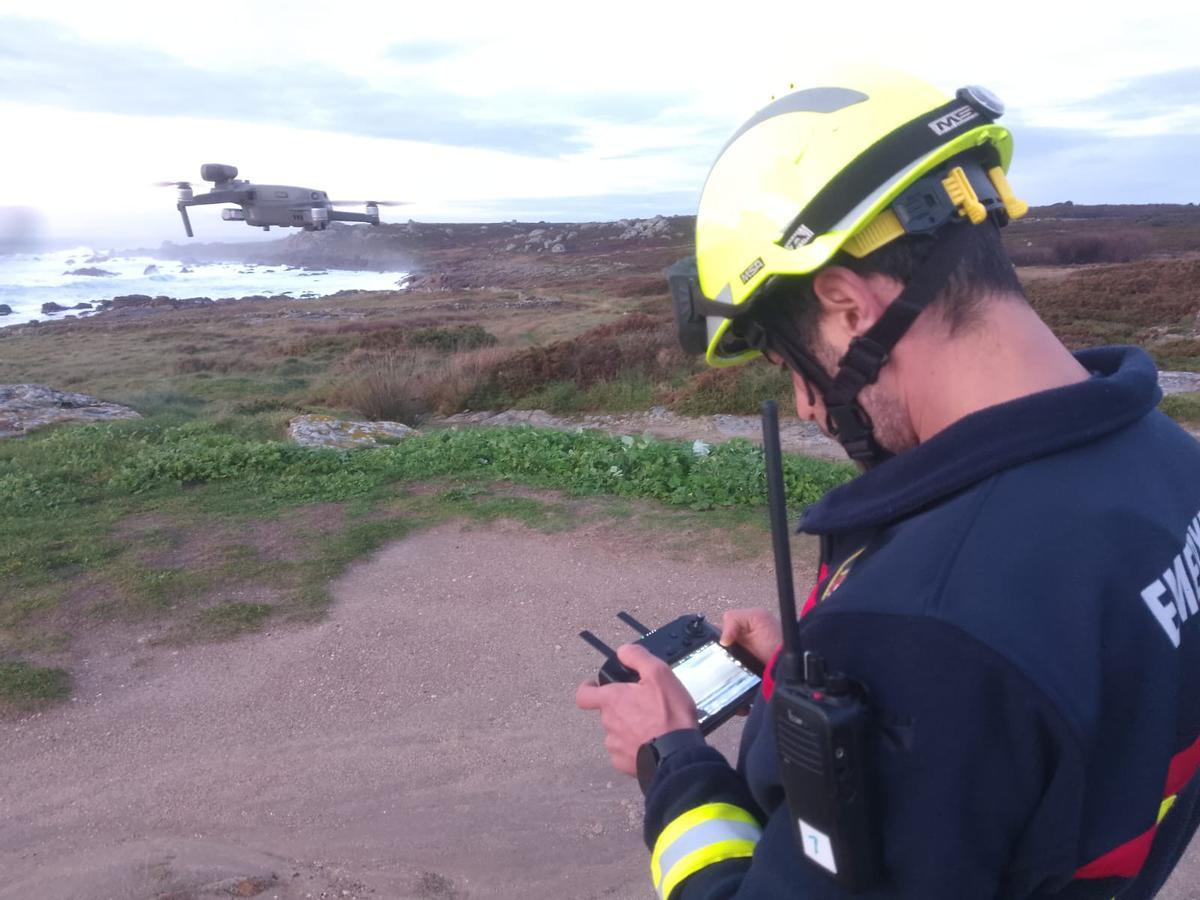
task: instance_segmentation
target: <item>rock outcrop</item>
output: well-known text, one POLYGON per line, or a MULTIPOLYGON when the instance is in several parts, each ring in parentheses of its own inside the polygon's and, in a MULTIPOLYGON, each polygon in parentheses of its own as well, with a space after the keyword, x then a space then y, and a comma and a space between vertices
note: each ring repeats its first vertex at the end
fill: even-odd
POLYGON ((141 417, 136 411, 127 407, 102 401, 87 395, 60 391, 43 385, 29 384, 0 385, 0 438, 19 436, 46 425, 70 422, 91 422, 141 417))
MULTIPOLYGON (((150 309, 177 309, 211 305, 214 301, 209 297, 186 298, 173 298, 161 295, 153 297, 143 294, 117 295, 111 299, 101 301, 99 305, 100 309, 109 314, 150 309)), ((249 297, 243 299, 257 299, 249 297)))
POLYGON ((6 304, 0 304, 0 316, 11 315, 13 312, 12 308, 6 304))
POLYGON ((64 271, 64 275, 86 276, 93 277, 115 277, 117 273, 106 270, 96 267, 83 267, 72 270, 64 271))
POLYGON ((302 446, 321 448, 342 448, 369 447, 420 434, 417 430, 398 422, 378 421, 359 421, 341 420, 321 415, 302 415, 291 420, 288 429, 288 437, 302 446))
POLYGON ((1193 392, 1200 392, 1200 373, 1169 371, 1159 371, 1159 384, 1165 395, 1193 392))

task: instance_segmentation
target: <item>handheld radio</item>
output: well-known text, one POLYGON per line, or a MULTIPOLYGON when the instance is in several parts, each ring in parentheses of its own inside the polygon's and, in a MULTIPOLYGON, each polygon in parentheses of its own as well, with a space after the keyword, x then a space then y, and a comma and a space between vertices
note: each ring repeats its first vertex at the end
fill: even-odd
POLYGON ((784 645, 776 669, 775 689, 770 701, 780 772, 795 839, 803 854, 849 892, 858 892, 875 884, 881 875, 881 857, 869 756, 872 745, 871 716, 863 687, 842 673, 827 672, 823 657, 811 652, 801 654, 792 573, 777 408, 773 400, 761 406, 771 526, 784 645))

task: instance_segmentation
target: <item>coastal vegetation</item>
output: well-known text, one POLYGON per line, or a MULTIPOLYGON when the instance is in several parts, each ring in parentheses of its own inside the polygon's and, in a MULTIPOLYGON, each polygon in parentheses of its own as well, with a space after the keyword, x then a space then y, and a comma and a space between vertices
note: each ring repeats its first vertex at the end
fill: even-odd
MULTIPOLYGON (((223 639, 321 616, 331 578, 387 541, 440 522, 509 519, 546 531, 577 527, 583 521, 642 522, 733 553, 764 549, 762 453, 741 440, 717 446, 531 430, 437 430, 435 417, 470 410, 523 408, 562 414, 639 412, 657 406, 682 415, 753 414, 768 396, 787 410, 792 388, 786 375, 765 364, 713 371, 678 349, 661 269, 689 249, 678 228, 645 244, 611 235, 591 257, 582 245, 539 256, 528 248, 471 254, 471 265, 503 267, 459 272, 398 292, 346 293, 314 300, 249 300, 179 307, 126 308, 94 318, 0 329, 0 383, 40 383, 132 406, 143 419, 99 425, 59 427, 0 443, 0 712, 26 712, 69 695, 71 669, 80 656, 106 644, 124 652, 187 641, 223 639), (308 449, 283 441, 289 420, 304 412, 425 424, 426 434, 385 447, 351 451, 308 449)), ((1033 305, 1071 347, 1113 342, 1141 345, 1166 369, 1200 371, 1200 263, 1195 215, 1147 208, 1131 242, 1107 219, 1087 219, 1085 229, 1062 218, 1016 223, 1006 238, 1046 263, 1020 271, 1033 305), (1103 263, 1071 266, 1083 253, 1103 263)), ((854 473, 848 466, 788 457, 789 496, 798 509, 854 473)), ((1183 422, 1200 426, 1200 393, 1166 397, 1161 409, 1183 422)), ((424 237, 462 261, 457 235, 438 227, 424 237)))

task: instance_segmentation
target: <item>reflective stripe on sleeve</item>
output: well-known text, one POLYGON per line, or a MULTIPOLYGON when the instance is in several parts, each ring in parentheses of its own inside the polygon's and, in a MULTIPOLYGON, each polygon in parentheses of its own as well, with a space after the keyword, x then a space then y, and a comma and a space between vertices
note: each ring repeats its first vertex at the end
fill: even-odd
POLYGON ((651 859, 651 874, 660 900, 668 900, 672 892, 685 878, 710 865, 728 859, 751 857, 762 832, 757 820, 746 810, 727 803, 711 803, 689 810, 671 822, 658 837, 651 859))

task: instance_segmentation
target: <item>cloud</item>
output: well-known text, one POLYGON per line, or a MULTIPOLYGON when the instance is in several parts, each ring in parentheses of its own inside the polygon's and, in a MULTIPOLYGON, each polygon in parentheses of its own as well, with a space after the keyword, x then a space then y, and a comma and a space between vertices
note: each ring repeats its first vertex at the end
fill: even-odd
POLYGON ((1136 119, 1174 113, 1182 110, 1200 111, 1200 66, 1157 73, 1129 80, 1119 87, 1078 105, 1105 110, 1110 117, 1123 120, 1136 119))
POLYGON ((462 44, 449 41, 430 40, 413 40, 392 44, 383 51, 383 57, 406 64, 418 65, 449 60, 461 54, 465 48, 462 44))
POLYGON ((46 23, 16 18, 0 18, 0 94, 26 103, 92 111, 155 116, 179 116, 263 122, 365 136, 487 148, 537 156, 557 156, 586 149, 575 124, 491 116, 483 103, 427 88, 414 89, 411 78, 394 90, 383 90, 351 76, 306 62, 294 67, 267 65, 252 70, 212 71, 189 65, 155 49, 92 44, 63 29, 46 23))
POLYGON ((610 221, 622 218, 638 218, 659 215, 694 215, 698 203, 700 186, 698 183, 695 190, 531 198, 517 197, 489 199, 469 204, 463 203, 443 215, 431 218, 448 221, 458 218, 500 220, 577 222, 596 221, 610 221))
POLYGON ((1014 128, 1015 146, 1011 176, 1017 195, 1039 205, 1069 199, 1077 203, 1183 203, 1200 201, 1200 173, 1195 166, 1195 160, 1200 157, 1200 135, 1184 134, 1166 138, 1159 136, 1111 136, 1089 129, 1014 128))

